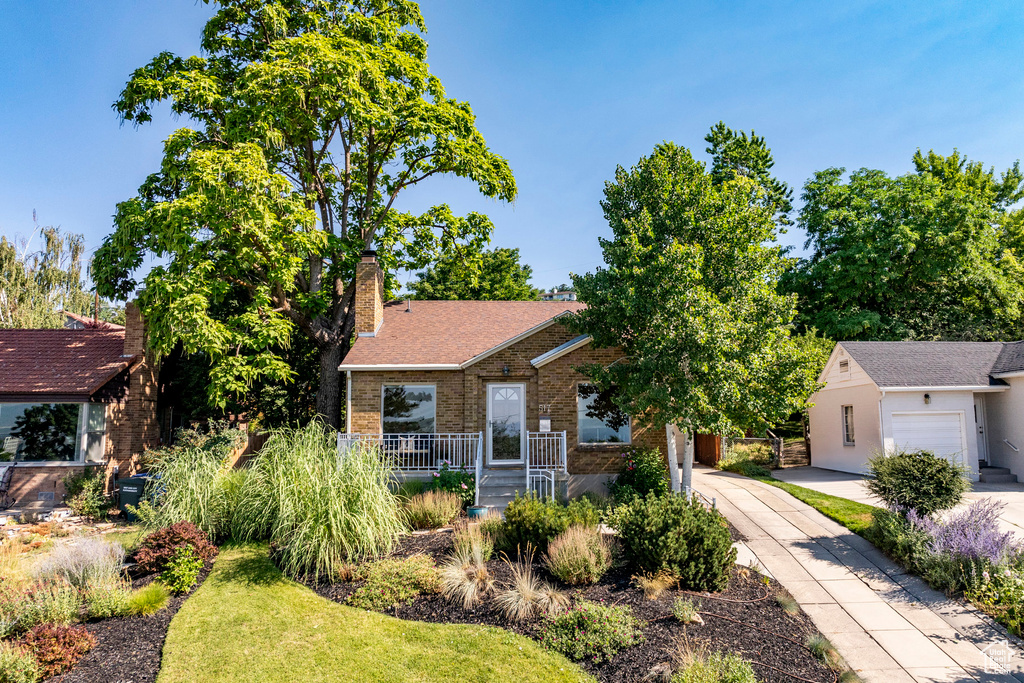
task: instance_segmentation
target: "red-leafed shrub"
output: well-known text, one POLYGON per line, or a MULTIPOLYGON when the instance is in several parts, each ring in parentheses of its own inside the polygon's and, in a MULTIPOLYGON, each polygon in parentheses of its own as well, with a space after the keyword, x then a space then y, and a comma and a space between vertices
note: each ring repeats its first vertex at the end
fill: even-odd
POLYGON ((95 637, 82 626, 63 626, 52 624, 43 624, 33 628, 24 636, 22 643, 34 656, 40 666, 40 675, 43 679, 64 673, 72 668, 82 656, 95 645, 95 637))
POLYGON ((218 550, 211 542, 208 536, 194 524, 182 521, 149 534, 142 542, 135 554, 135 559, 142 570, 152 572, 162 572, 179 547, 190 547, 204 562, 212 560, 217 554, 218 550))

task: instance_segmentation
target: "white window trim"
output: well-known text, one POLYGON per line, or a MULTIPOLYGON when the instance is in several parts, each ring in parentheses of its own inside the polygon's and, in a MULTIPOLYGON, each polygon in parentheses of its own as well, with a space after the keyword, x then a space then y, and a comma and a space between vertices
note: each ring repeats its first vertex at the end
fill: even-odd
POLYGON ((855 417, 854 405, 850 404, 841 405, 841 429, 842 441, 844 446, 855 446, 855 440, 856 436, 854 428, 854 438, 851 440, 848 439, 847 420, 847 414, 846 409, 850 408, 850 417, 852 421, 855 417))
POLYGON ((580 414, 579 407, 580 403, 579 388, 582 385, 594 386, 589 382, 577 382, 574 386, 575 390, 576 410, 576 431, 577 443, 581 446, 631 446, 633 442, 633 417, 628 414, 629 441, 614 441, 598 442, 582 441, 580 431, 580 414))
POLYGON ((76 440, 75 459, 68 461, 11 461, 0 462, 0 467, 10 466, 29 467, 74 467, 103 465, 106 460, 106 442, 108 422, 106 411, 107 403, 95 403, 68 401, 49 402, 45 401, 28 402, 32 404, 49 404, 58 403, 75 405, 79 406, 78 423, 76 429, 76 440), (101 405, 104 409, 104 429, 101 444, 103 459, 96 461, 86 461, 86 440, 89 405, 101 405))
POLYGON ((417 383, 390 382, 390 383, 381 383, 380 394, 379 421, 380 430, 380 434, 384 434, 384 406, 385 388, 389 386, 414 387, 430 387, 434 389, 434 429, 432 433, 437 433, 437 419, 438 397, 437 384, 421 382, 417 383))

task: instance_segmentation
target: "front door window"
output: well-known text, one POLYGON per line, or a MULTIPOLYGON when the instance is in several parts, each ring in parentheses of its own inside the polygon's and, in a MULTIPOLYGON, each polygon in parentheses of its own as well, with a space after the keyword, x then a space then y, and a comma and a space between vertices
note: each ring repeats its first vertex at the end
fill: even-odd
POLYGON ((488 448, 489 462, 506 463, 523 462, 523 449, 525 406, 525 387, 520 384, 493 384, 488 386, 488 448))

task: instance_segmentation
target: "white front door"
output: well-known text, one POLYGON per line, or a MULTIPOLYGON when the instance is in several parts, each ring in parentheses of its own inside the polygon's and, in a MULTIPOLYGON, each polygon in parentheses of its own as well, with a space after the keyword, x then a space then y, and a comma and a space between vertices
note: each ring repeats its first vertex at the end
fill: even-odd
POLYGON ((974 413, 977 438, 978 451, 979 461, 988 462, 988 455, 986 426, 985 403, 984 396, 976 394, 974 400, 974 413))
POLYGON ((525 426, 525 384, 495 383, 487 385, 487 459, 489 465, 502 464, 523 464, 525 460, 526 441, 525 426))

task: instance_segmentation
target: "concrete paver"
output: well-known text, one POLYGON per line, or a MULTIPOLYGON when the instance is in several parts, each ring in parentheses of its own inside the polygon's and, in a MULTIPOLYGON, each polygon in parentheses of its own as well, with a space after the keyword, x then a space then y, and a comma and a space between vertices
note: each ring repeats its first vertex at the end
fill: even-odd
MULTIPOLYGON (((924 681, 991 681, 1024 682, 1024 658, 1011 660, 1008 673, 999 674, 987 671, 983 649, 1007 637, 1006 632, 971 607, 950 601, 918 578, 907 574, 870 543, 778 489, 756 481, 702 467, 694 467, 694 488, 719 500, 723 514, 747 538, 745 545, 761 565, 787 589, 863 680, 893 683, 924 681)), ((828 493, 865 497, 866 491, 857 478, 841 480, 828 493)), ((1019 640, 1011 639, 1024 655, 1019 640)))

